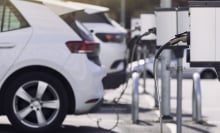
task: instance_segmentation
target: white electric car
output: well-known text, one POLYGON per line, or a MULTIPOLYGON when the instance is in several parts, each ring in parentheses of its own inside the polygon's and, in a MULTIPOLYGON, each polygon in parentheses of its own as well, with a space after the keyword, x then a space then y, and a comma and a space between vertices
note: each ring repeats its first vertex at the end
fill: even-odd
POLYGON ((100 43, 100 59, 101 63, 105 66, 107 72, 107 76, 103 79, 104 88, 106 89, 119 87, 121 84, 125 82, 126 72, 126 39, 127 31, 121 26, 116 22, 110 18, 105 14, 109 9, 110 8, 100 6, 92 5, 83 3, 71 2, 78 6, 84 8, 84 12, 78 12, 76 15, 77 19, 81 21, 95 36, 99 41, 100 43))
POLYGON ((59 127, 67 114, 77 114, 86 113, 99 104, 102 100, 104 93, 102 82, 105 72, 103 68, 99 66, 98 53, 99 45, 90 39, 86 40, 79 32, 79 29, 74 29, 67 24, 64 19, 58 16, 59 15, 76 11, 70 6, 62 2, 51 1, 47 3, 39 0, 0 0, 0 80, 0 111, 1 115, 7 115, 13 126, 20 130, 31 133, 36 132, 47 131, 51 129, 59 127))

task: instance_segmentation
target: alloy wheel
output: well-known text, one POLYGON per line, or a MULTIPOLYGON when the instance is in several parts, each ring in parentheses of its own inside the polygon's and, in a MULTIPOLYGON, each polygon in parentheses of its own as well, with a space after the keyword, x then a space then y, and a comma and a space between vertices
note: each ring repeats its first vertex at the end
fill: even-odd
POLYGON ((57 93, 56 89, 55 89, 49 84, 43 81, 30 81, 20 86, 18 90, 16 92, 13 99, 13 110, 17 118, 25 125, 32 128, 39 128, 44 127, 50 124, 57 116, 60 109, 60 99, 57 93))

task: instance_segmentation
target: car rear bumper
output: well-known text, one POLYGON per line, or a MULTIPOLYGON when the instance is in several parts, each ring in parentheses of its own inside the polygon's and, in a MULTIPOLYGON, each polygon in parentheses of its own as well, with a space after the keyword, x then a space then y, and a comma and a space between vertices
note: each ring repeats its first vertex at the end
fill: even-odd
POLYGON ((89 111, 95 106, 96 106, 99 101, 103 98, 104 94, 103 86, 102 81, 103 78, 106 74, 105 69, 101 67, 90 61, 86 56, 87 55, 74 54, 76 55, 71 56, 67 62, 64 66, 64 69, 67 74, 64 76, 68 79, 72 89, 73 89, 74 98, 73 99, 75 103, 75 114, 81 114, 89 111))
POLYGON ((101 106, 102 106, 104 100, 102 99, 98 101, 96 105, 92 108, 91 109, 89 112, 90 113, 98 112, 99 111, 101 106))

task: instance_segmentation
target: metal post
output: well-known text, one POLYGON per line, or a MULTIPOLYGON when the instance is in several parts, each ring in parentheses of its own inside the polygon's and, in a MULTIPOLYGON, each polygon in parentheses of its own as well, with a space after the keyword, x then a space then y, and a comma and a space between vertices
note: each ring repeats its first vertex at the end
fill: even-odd
MULTIPOLYGON (((159 108, 159 101, 158 101, 158 96, 159 94, 158 94, 158 91, 157 91, 156 86, 154 88, 155 88, 154 90, 154 101, 155 101, 155 105, 154 106, 155 108, 157 108, 157 109, 159 108)), ((156 71, 157 71, 157 77, 159 77, 159 73, 161 72, 159 71, 159 67, 156 68, 156 71)), ((159 61, 160 61, 160 58, 159 58, 159 61)), ((157 81, 159 83, 159 82, 157 81)), ((157 79, 158 80, 158 79, 157 79)))
POLYGON ((126 13, 125 15, 126 4, 126 0, 121 0, 121 24, 124 28, 125 26, 125 19, 126 13))
MULTIPOLYGON (((162 88, 161 93, 162 93, 161 97, 162 99, 161 104, 163 119, 172 119, 171 115, 169 114, 171 114, 170 107, 170 71, 166 69, 169 67, 167 67, 170 63, 171 54, 170 50, 164 50, 162 54, 161 55, 162 60, 161 63, 161 90, 162 88)), ((173 5, 170 3, 173 1, 171 0, 161 0, 160 6, 162 7, 160 8, 169 8, 173 5)))
POLYGON ((140 66, 141 52, 141 47, 139 46, 137 46, 136 53, 136 57, 138 64, 138 70, 140 70, 140 66))
POLYGON ((142 92, 146 94, 147 93, 146 88, 146 84, 147 74, 147 70, 146 66, 147 62, 147 53, 148 51, 147 46, 144 45, 143 50, 144 66, 143 75, 143 85, 144 91, 142 92))
POLYGON ((177 60, 177 123, 176 121, 177 125, 177 133, 182 133, 182 70, 183 72, 182 63, 182 59, 180 56, 177 60))
POLYGON ((162 54, 161 67, 161 96, 162 100, 161 107, 162 111, 163 119, 171 119, 173 118, 169 115, 171 114, 170 107, 171 106, 170 103, 170 72, 171 71, 167 70, 170 60, 170 50, 164 50, 162 54))
POLYGON ((138 90, 139 84, 139 80, 140 74, 137 72, 136 72, 132 74, 132 80, 133 84, 132 91, 132 109, 131 107, 132 115, 132 122, 136 124, 138 123, 139 115, 139 88, 138 90))
POLYGON ((200 77, 199 73, 194 73, 193 76, 193 85, 192 100, 192 118, 195 122, 199 122, 198 123, 202 121, 202 105, 201 96, 202 98, 201 94, 201 90, 200 77))

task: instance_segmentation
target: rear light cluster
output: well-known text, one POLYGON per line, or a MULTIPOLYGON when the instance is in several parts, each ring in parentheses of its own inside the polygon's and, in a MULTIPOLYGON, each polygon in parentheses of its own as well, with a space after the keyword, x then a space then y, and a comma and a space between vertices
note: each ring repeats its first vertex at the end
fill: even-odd
POLYGON ((69 49, 72 53, 98 53, 99 51, 99 43, 94 42, 90 41, 70 41, 66 42, 66 44, 69 49))
POLYGON ((125 37, 125 35, 123 34, 113 34, 101 33, 97 33, 96 36, 101 40, 104 42, 111 42, 122 43, 124 41, 125 37))
POLYGON ((100 44, 96 42, 90 41, 68 41, 67 43, 66 41, 66 46, 67 46, 71 53, 78 53, 87 54, 88 59, 89 59, 98 65, 100 65, 99 54, 100 48, 100 44))

